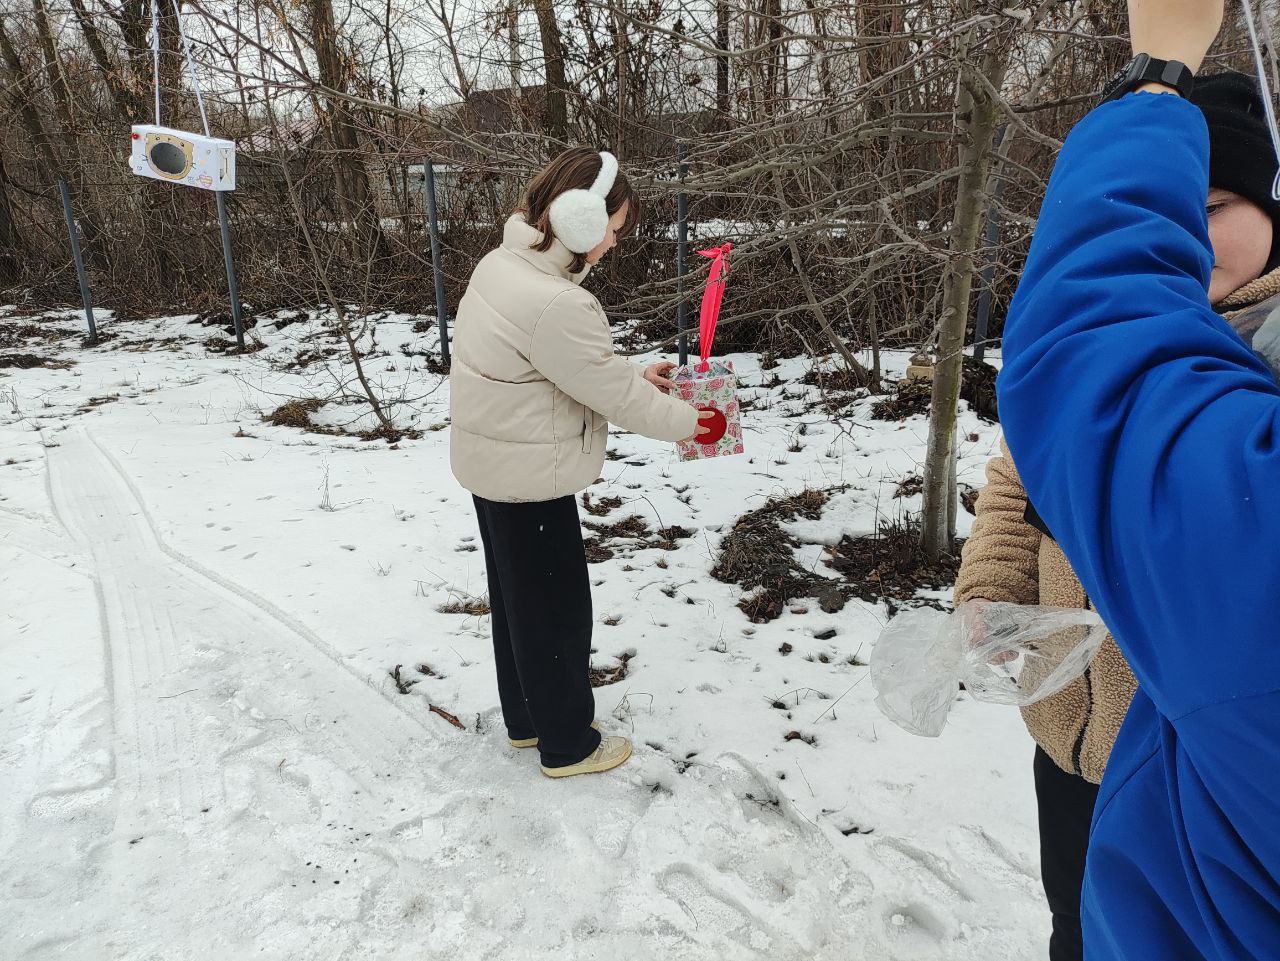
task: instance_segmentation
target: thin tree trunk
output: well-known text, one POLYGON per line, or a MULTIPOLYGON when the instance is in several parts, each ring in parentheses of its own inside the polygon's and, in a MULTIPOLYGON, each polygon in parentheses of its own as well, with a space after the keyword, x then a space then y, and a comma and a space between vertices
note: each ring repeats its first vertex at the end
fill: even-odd
POLYGON ((625 159, 627 138, 629 63, 630 58, 628 25, 626 19, 625 0, 614 0, 615 34, 615 47, 617 68, 616 129, 614 144, 614 152, 620 161, 625 159))
MULTIPOLYGON (((362 145, 348 102, 342 99, 325 97, 331 139, 338 155, 335 159, 338 191, 352 225, 358 227, 364 244, 364 253, 371 258, 378 258, 384 249, 384 240, 367 172, 363 166, 362 145)), ((326 87, 342 93, 346 92, 347 84, 334 16, 332 0, 310 0, 312 40, 321 82, 326 87)))
POLYGON ((782 29, 780 0, 764 0, 763 7, 768 40, 768 46, 766 52, 766 95, 769 101, 765 106, 766 116, 778 112, 781 106, 778 102, 779 86, 781 74, 781 45, 782 29))
POLYGON ((716 111, 722 123, 727 123, 731 113, 730 90, 730 15, 729 0, 716 0, 716 14, 717 20, 716 47, 721 52, 716 55, 716 111))
POLYGON ((73 95, 63 71, 44 0, 34 0, 33 11, 39 40, 44 59, 49 90, 67 134, 71 134, 73 108, 72 103, 73 95))
POLYGON ((18 226, 10 190, 10 181, 4 163, 3 155, 0 155, 0 284, 8 284, 16 281, 26 252, 24 242, 18 226))
POLYGON ((990 49, 979 66, 971 63, 967 55, 972 46, 968 44, 961 57, 957 112, 963 139, 955 213, 951 235, 951 258, 944 272, 937 361, 934 369, 929 430, 925 466, 921 548, 926 559, 933 560, 952 549, 955 533, 955 497, 954 468, 957 409, 963 369, 963 351, 982 215, 998 108, 973 72, 980 69, 998 90, 1005 68, 1002 53, 990 49))
POLYGON ((519 91, 522 87, 522 65, 520 47, 520 26, 519 22, 520 6, 520 0, 509 0, 506 12, 509 53, 509 65, 512 91, 519 91))
POLYGON ((873 385, 879 385, 882 380, 880 337, 875 304, 872 300, 868 305, 868 319, 870 343, 872 354, 871 381, 873 385))
POLYGON ((568 122, 566 94, 567 87, 563 47, 559 25, 556 19, 552 0, 533 0, 539 26, 543 51, 546 88, 546 123, 550 137, 557 142, 563 143, 567 140, 568 122))
MULTIPOLYGON (((828 103, 835 103, 835 92, 827 39, 828 34, 824 12, 817 7, 815 0, 805 0, 805 6, 812 20, 815 34, 822 39, 813 42, 820 88, 828 103)), ((829 134, 834 132, 835 117, 827 119, 827 129, 829 134)))
POLYGON ((120 78, 121 71, 114 65, 103 41, 101 34, 82 0, 71 0, 78 25, 105 84, 110 92, 117 114, 122 122, 131 124, 139 122, 145 112, 141 100, 129 90, 120 78))

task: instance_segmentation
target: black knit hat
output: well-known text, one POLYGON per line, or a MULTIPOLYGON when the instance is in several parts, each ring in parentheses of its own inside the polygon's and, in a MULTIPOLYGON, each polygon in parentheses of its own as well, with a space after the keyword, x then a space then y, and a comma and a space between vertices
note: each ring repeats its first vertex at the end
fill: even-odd
POLYGON ((1270 271, 1280 265, 1280 201, 1273 199, 1272 190, 1277 170, 1277 161, 1266 121, 1265 110, 1255 80, 1237 71, 1196 77, 1190 100, 1200 108, 1208 124, 1210 148, 1209 186, 1231 191, 1253 202, 1269 215, 1273 225, 1272 247, 1266 270, 1270 271))

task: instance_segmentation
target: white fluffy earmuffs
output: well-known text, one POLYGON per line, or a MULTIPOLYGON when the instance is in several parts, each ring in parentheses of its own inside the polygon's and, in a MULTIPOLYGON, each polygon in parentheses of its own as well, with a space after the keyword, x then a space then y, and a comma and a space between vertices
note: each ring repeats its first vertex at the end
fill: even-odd
POLYGON ((618 173, 618 162, 610 152, 600 152, 601 170, 590 189, 571 189, 555 198, 548 209, 553 234, 573 253, 582 254, 589 252, 604 241, 608 228, 609 216, 606 205, 607 195, 613 187, 618 173))

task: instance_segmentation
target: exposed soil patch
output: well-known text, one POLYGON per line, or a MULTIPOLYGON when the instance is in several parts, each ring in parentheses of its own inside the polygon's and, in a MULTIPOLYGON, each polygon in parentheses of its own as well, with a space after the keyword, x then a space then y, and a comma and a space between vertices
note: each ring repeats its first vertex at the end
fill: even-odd
POLYGON ((311 417, 326 403, 318 398, 299 398, 289 401, 262 417, 264 421, 276 426, 290 427, 310 433, 332 436, 354 436, 366 441, 381 440, 393 445, 404 439, 419 439, 422 435, 421 431, 413 429, 403 431, 381 425, 362 432, 350 432, 335 426, 316 424, 311 417))
POLYGON ((922 590, 942 590, 954 585, 959 568, 961 541, 956 542, 953 554, 944 554, 935 564, 925 561, 919 550, 919 523, 913 517, 904 522, 883 522, 877 535, 856 538, 844 537, 836 547, 828 548, 827 566, 841 576, 847 589, 852 595, 870 602, 886 600, 892 613, 905 602, 918 602, 918 592, 922 590))
POLYGON ((301 398, 288 401, 269 413, 263 415, 263 420, 275 426, 289 427, 310 432, 326 433, 330 432, 328 428, 321 428, 314 424, 311 415, 319 411, 324 402, 316 398, 301 398))
MULTIPOLYGON (((450 365, 444 363, 436 352, 428 349, 411 349, 407 343, 400 346, 400 352, 408 358, 419 357, 424 360, 424 365, 429 372, 438 375, 448 375, 451 369, 450 365)), ((414 325, 415 332, 418 325, 414 325)))
MULTIPOLYGON (((235 333, 234 319, 230 309, 218 311, 208 311, 198 314, 190 323, 194 325, 220 328, 229 336, 234 337, 235 333)), ((242 308, 241 315, 242 328, 247 331, 256 328, 259 322, 259 318, 242 308)))
POLYGON ((262 342, 255 339, 247 340, 244 349, 240 348, 235 341, 217 336, 206 339, 203 345, 207 352, 218 354, 231 354, 235 355, 256 353, 264 349, 266 345, 262 342))
POLYGON ((822 580, 796 563, 794 552, 799 543, 784 531, 780 524, 800 518, 817 520, 829 499, 829 493, 821 490, 806 490, 796 495, 770 500, 764 506, 741 517, 721 545, 720 556, 711 574, 722 582, 738 584, 750 593, 739 602, 739 607, 753 623, 763 623, 780 617, 791 599, 811 595, 824 584, 822 580))
POLYGON ((584 539, 588 563, 600 563, 616 556, 619 550, 631 552, 648 549, 671 551, 678 547, 678 542, 692 536, 692 531, 676 525, 652 531, 646 520, 638 515, 633 515, 611 524, 585 521, 583 526, 595 533, 584 539))
POLYGON ((616 496, 602 498, 598 501, 593 500, 589 492, 584 492, 581 496, 582 507, 588 513, 596 517, 602 517, 621 507, 623 503, 622 499, 616 496))
POLYGON ((25 346, 32 342, 47 343, 76 336, 79 332, 75 329, 48 324, 28 322, 19 322, 15 323, 0 323, 0 348, 11 348, 25 346))
POLYGON ((895 490, 894 498, 905 498, 920 495, 923 491, 923 478, 918 475, 909 475, 899 482, 895 490))
POLYGON ((629 663, 635 654, 631 652, 624 652, 617 656, 618 665, 600 668, 594 667, 590 668, 589 674, 592 687, 602 687, 616 683, 626 678, 629 672, 629 663))
POLYGON ((904 379, 895 383, 886 397, 878 401, 872 406, 871 417, 876 420, 891 421, 902 420, 912 416, 923 415, 929 413, 932 385, 929 381, 921 379, 904 379))
POLYGON ((972 410, 980 417, 989 422, 998 423, 999 419, 996 394, 996 383, 998 371, 991 365, 966 356, 963 362, 963 371, 960 397, 969 403, 972 410))
POLYGON ((37 368, 56 369, 69 369, 75 362, 70 360, 61 360, 30 354, 12 353, 10 354, 0 354, 0 369, 33 369, 37 368))

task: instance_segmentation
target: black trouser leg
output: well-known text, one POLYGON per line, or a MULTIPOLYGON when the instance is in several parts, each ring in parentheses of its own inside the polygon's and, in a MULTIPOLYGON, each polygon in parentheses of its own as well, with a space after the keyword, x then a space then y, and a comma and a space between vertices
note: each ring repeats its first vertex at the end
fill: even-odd
POLYGON ((1083 952, 1080 915, 1081 896, 1090 828, 1099 788, 1082 777, 1064 771, 1037 745, 1034 763, 1034 774, 1038 811, 1043 886, 1052 915, 1053 928, 1049 949, 1049 961, 1083 961, 1083 952))
POLYGON ((491 597, 500 596, 505 615, 506 645, 499 645, 499 624, 495 615, 495 654, 504 646, 510 653, 520 693, 510 689, 511 676, 502 663, 505 654, 498 654, 500 695, 510 734, 522 733, 506 705, 522 698, 528 717, 538 738, 543 764, 551 768, 573 764, 594 752, 601 736, 590 726, 596 713, 589 677, 590 654, 593 620, 589 578, 576 503, 571 496, 540 503, 499 503, 476 498, 489 564, 491 597))
POLYGON ((477 514, 485 558, 491 613, 491 626, 500 702, 508 735, 512 740, 522 740, 536 737, 536 729, 531 718, 520 681, 511 639, 501 580, 498 574, 493 554, 486 511, 477 499, 477 514))

